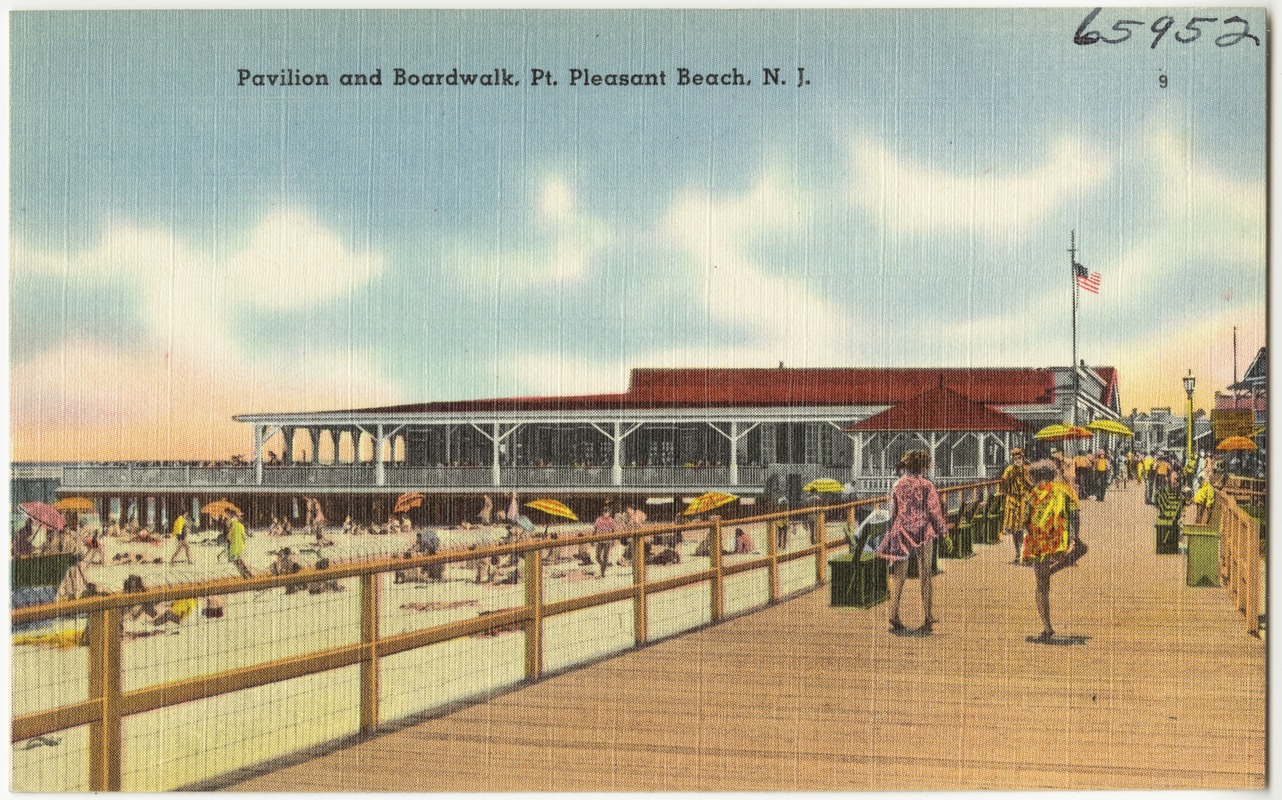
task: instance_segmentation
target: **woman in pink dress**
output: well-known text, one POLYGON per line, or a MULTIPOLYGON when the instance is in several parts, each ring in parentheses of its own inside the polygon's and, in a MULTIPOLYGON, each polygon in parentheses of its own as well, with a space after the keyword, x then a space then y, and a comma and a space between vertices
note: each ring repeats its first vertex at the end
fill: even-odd
POLYGON ((931 457, 925 449, 907 452, 900 464, 905 473, 895 484, 891 493, 891 517, 886 533, 877 549, 877 555, 891 561, 891 610, 889 623, 891 631, 902 631, 904 627, 899 615, 900 600, 907 573, 908 559, 917 557, 921 584, 924 621, 919 631, 929 633, 935 620, 931 615, 932 593, 931 580, 932 572, 930 555, 933 540, 938 536, 946 536, 947 529, 937 488, 922 474, 930 467, 931 457))

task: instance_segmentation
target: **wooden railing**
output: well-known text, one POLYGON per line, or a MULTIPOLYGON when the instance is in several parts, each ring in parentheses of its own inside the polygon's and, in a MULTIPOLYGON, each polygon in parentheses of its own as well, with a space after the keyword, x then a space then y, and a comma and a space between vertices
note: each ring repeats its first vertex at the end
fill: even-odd
POLYGON ((1220 539, 1220 575, 1238 610, 1244 614, 1249 634, 1258 635, 1260 628, 1262 567, 1260 553, 1260 539, 1259 524, 1243 510, 1231 495, 1223 494, 1216 501, 1220 539))
MULTIPOLYGON (((630 585, 554 601, 546 601, 543 574, 544 558, 550 550, 617 539, 621 534, 585 534, 552 540, 546 539, 412 557, 343 564, 323 570, 309 569, 290 575, 229 579, 96 597, 14 610, 10 616, 14 625, 73 616, 87 617, 88 689, 85 700, 12 717, 11 741, 15 743, 82 726, 88 726, 88 787, 94 791, 122 790, 122 723, 131 716, 297 678, 359 665, 359 731, 367 734, 380 728, 379 687, 382 658, 469 636, 518 627, 524 632, 524 681, 536 681, 544 672, 544 623, 551 617, 619 601, 631 601, 635 647, 652 642, 648 617, 650 598, 677 588, 705 584, 712 625, 726 618, 726 578, 764 568, 768 576, 766 605, 782 598, 780 567, 794 561, 813 560, 814 587, 827 582, 827 552, 847 544, 842 523, 856 528, 856 507, 885 502, 881 497, 837 505, 801 509, 724 521, 714 516, 707 522, 644 528, 630 532, 633 572, 630 585), (251 592, 342 579, 359 579, 360 637, 351 643, 237 668, 127 690, 122 671, 123 617, 126 609, 142 604, 251 592), (514 554, 523 561, 524 604, 432 627, 391 635, 380 631, 380 607, 384 576, 398 571, 514 554), (707 531, 710 541, 708 568, 651 581, 642 555, 647 540, 689 531, 707 531), (722 554, 723 527, 766 523, 765 555, 727 563, 722 554), (809 544, 780 552, 775 527, 797 521, 806 523, 812 532, 809 544), (842 536, 832 536, 828 526, 834 522, 842 536)), ((995 481, 942 489, 946 508, 987 497, 995 491, 995 481)), ((262 626, 265 637, 291 628, 290 624, 262 626)), ((308 724, 302 710, 282 723, 291 726, 308 724)), ((35 676, 19 675, 15 664, 15 692, 35 676)))
POLYGON ((1255 506, 1264 506, 1267 495, 1265 481, 1261 479, 1230 475, 1221 491, 1231 496, 1240 503, 1255 506))

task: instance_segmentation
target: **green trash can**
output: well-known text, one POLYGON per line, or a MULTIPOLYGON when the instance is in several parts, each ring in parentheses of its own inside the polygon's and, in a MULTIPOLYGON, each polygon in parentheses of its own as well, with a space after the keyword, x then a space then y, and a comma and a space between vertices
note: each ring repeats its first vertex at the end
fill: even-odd
POLYGON ((1185 524, 1182 531, 1188 538, 1186 569, 1186 584, 1191 587, 1219 586, 1219 553, 1220 535, 1218 530, 1208 525, 1185 524))
POLYGON ((1155 524, 1156 542, 1155 550, 1156 554, 1179 554, 1179 544, 1180 524, 1177 516, 1160 516, 1155 524))
POLYGON ((831 605, 838 606, 868 608, 888 599, 887 569, 885 561, 870 553, 860 552, 858 559, 854 554, 846 553, 837 556, 829 561, 831 588, 831 605))

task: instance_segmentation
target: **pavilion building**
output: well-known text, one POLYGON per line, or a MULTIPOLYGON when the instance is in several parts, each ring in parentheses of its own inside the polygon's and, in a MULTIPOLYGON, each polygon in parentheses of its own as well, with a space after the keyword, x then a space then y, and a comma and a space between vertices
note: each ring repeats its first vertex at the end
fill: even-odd
POLYGON ((442 502, 472 502, 482 494, 531 494, 593 498, 626 497, 639 502, 669 503, 713 489, 748 497, 795 496, 806 481, 822 477, 837 479, 862 494, 886 491, 899 456, 908 449, 929 448, 934 454, 933 478, 945 486, 999 475, 1010 445, 1030 445, 1033 431, 1055 422, 1119 418, 1118 378, 1113 367, 1079 367, 1076 382, 1071 368, 897 368, 633 369, 628 388, 622 393, 451 401, 346 410, 251 413, 234 417, 250 427, 253 456, 246 465, 72 465, 64 468, 59 493, 94 497, 147 496, 165 518, 170 504, 184 509, 223 495, 257 508, 280 509, 283 500, 294 515, 302 497, 321 497, 329 515, 350 512, 377 518, 401 491, 424 491, 428 513, 442 502))

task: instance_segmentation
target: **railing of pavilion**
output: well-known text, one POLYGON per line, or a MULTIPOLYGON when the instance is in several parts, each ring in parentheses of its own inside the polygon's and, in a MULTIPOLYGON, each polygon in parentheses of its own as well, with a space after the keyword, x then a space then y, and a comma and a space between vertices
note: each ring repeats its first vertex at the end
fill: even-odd
MULTIPOLYGON (((253 465, 219 465, 77 464, 63 467, 63 484, 76 490, 166 488, 219 488, 242 487, 296 488, 303 490, 388 487, 394 489, 485 489, 495 487, 492 466, 409 466, 385 463, 383 483, 378 484, 378 469, 370 462, 355 464, 322 464, 264 465, 260 485, 253 465)), ((503 487, 535 488, 540 487, 658 490, 716 486, 763 487, 772 473, 797 475, 804 481, 822 477, 837 477, 844 482, 848 468, 808 464, 772 467, 740 466, 734 475, 728 466, 622 466, 618 485, 611 466, 571 467, 501 466, 500 480, 503 487)), ((895 477, 862 475, 854 481, 860 494, 887 492, 895 477)), ((995 476, 961 472, 935 480, 940 485, 965 484, 995 476)))
POLYGON ((1238 502, 1231 494, 1223 493, 1215 502, 1220 533, 1220 575, 1238 610, 1244 614, 1248 632, 1254 635, 1259 635, 1262 606, 1262 571, 1260 529, 1258 521, 1242 509, 1238 502))
MULTIPOLYGON (((828 551, 845 546, 859 506, 878 505, 885 497, 726 520, 647 526, 625 533, 634 555, 677 534, 708 537, 707 554, 669 567, 632 559, 630 579, 598 591, 578 591, 565 574, 558 579, 547 563, 555 552, 618 539, 620 534, 586 534, 347 564, 297 573, 168 586, 13 610, 15 628, 55 622, 69 628, 57 648, 14 648, 13 787, 28 790, 167 790, 203 781, 317 744, 378 730, 380 724, 482 698, 550 673, 754 610, 825 583, 828 551), (468 581, 429 583, 406 589, 397 572, 488 560, 520 560, 519 577, 499 600, 509 605, 477 612, 450 590, 468 581), (226 618, 200 624, 195 634, 127 636, 121 621, 139 605, 233 595, 226 618), (724 529, 750 528, 759 532, 757 553, 723 555, 724 529), (62 747, 56 763, 39 760, 58 748, 35 746, 60 733, 62 747), (431 624, 420 625, 401 611, 432 610, 431 624), (319 584, 352 589, 318 596, 302 589, 319 584), (786 528, 800 522, 807 541, 790 542, 786 528)), ((955 508, 995 493, 995 481, 941 489, 947 507, 955 508)))

